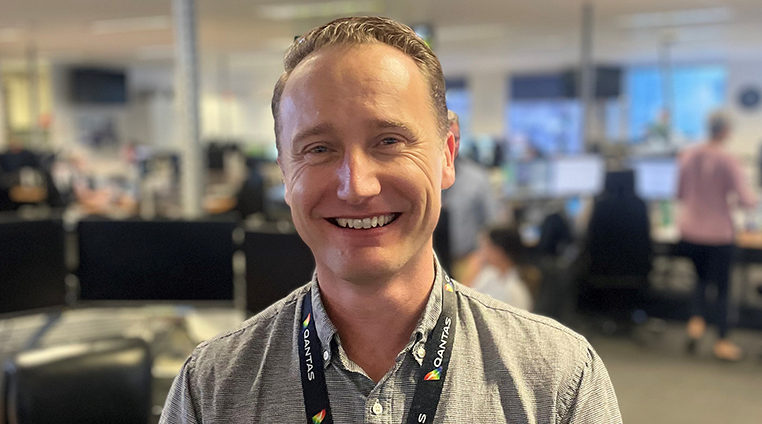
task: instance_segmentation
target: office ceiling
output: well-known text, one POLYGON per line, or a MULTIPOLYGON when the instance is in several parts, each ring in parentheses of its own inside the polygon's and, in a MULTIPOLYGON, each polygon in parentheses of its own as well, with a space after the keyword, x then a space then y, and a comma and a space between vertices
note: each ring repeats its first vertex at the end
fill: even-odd
MULTIPOLYGON (((446 73, 508 68, 514 69, 563 66, 578 60, 582 0, 402 0, 306 1, 198 0, 199 42, 204 59, 222 55, 239 58, 239 63, 253 65, 269 60, 278 60, 293 36, 337 16, 349 13, 386 15, 409 24, 428 23, 435 29, 435 49, 442 60, 446 73)), ((140 63, 171 62, 173 38, 171 0, 134 0, 117 2, 100 0, 3 0, 0 9, 0 61, 7 63, 21 60, 30 46, 35 46, 41 58, 52 61, 140 63)), ((588 2, 595 7, 595 58, 600 61, 622 62, 655 61, 666 48, 676 60, 721 60, 731 57, 762 57, 762 0, 597 0, 588 2)))

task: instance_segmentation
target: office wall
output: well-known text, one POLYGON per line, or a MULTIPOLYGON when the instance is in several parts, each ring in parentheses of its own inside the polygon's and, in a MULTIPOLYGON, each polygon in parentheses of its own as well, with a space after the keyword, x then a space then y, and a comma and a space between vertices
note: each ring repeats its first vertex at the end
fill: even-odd
POLYGON ((56 150, 64 150, 68 151, 90 147, 83 143, 83 128, 98 121, 109 121, 113 122, 115 133, 122 139, 125 133, 127 114, 127 107, 123 105, 82 105, 74 104, 70 99, 70 89, 69 72, 70 66, 61 64, 54 64, 51 68, 51 88, 53 100, 50 145, 56 150))
MULTIPOLYGON (((170 65, 135 65, 126 68, 130 101, 124 105, 100 105, 94 106, 73 104, 69 99, 68 74, 69 65, 61 64, 53 67, 52 74, 53 107, 55 119, 53 124, 52 145, 58 149, 79 148, 83 138, 80 129, 82 119, 111 119, 116 123, 118 135, 122 143, 133 140, 163 150, 176 150, 180 148, 175 132, 176 114, 174 102, 174 68, 170 65)), ((274 144, 273 123, 269 106, 273 86, 281 71, 269 69, 264 72, 241 69, 230 73, 222 85, 217 70, 211 66, 204 66, 201 78, 201 99, 200 112, 202 140, 221 139, 231 139, 250 144, 274 144)))
POLYGON ((752 110, 743 109, 739 102, 739 96, 742 90, 748 87, 755 87, 762 92, 762 59, 730 62, 728 66, 728 110, 733 120, 735 128, 733 140, 730 146, 733 151, 748 158, 756 158, 759 153, 759 149, 762 142, 762 105, 752 110))
POLYGON ((736 60, 728 62, 728 87, 727 110, 733 122, 734 128, 732 139, 728 146, 729 150, 740 158, 744 166, 747 176, 754 186, 758 187, 759 176, 760 170, 758 164, 762 142, 762 105, 758 106, 752 110, 744 109, 739 102, 739 95, 744 88, 755 87, 762 92, 762 57, 748 60, 736 60))
POLYGON ((245 54, 229 56, 222 67, 218 61, 203 64, 204 72, 202 84, 202 103, 201 108, 202 132, 204 139, 231 138, 238 140, 247 146, 260 146, 266 150, 275 146, 274 128, 270 105, 274 86, 283 71, 282 53, 273 58, 267 55, 245 54))
POLYGON ((469 75, 468 84, 471 91, 472 106, 471 117, 471 130, 474 135, 485 135, 495 137, 503 137, 506 132, 506 124, 504 112, 508 97, 507 84, 508 79, 505 72, 479 72, 469 75))

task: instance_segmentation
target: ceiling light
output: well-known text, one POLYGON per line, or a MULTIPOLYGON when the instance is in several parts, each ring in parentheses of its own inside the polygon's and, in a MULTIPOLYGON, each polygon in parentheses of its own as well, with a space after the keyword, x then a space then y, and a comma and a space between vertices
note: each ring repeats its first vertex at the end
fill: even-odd
POLYGON ((163 30, 171 28, 171 21, 169 16, 151 16, 149 17, 143 17, 122 19, 102 20, 92 22, 91 29, 94 34, 108 34, 134 32, 163 30))
POLYGON ((353 15, 361 13, 380 13, 384 11, 384 3, 379 0, 357 0, 353 1, 332 1, 316 3, 298 4, 266 5, 257 7, 260 15, 268 19, 275 20, 290 20, 353 15))
POLYGON ((670 12, 646 13, 627 15, 621 16, 618 20, 618 26, 623 29, 638 29, 695 25, 714 24, 728 22, 733 19, 733 9, 725 7, 718 7, 716 8, 710 8, 674 11, 670 12))

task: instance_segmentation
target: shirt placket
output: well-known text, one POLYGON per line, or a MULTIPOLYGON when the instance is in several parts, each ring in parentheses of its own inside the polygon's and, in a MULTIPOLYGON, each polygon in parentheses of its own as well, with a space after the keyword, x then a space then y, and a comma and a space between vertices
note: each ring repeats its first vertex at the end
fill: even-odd
POLYGON ((365 408, 366 424, 390 424, 395 423, 392 408, 395 385, 395 381, 400 370, 399 364, 397 364, 393 372, 372 390, 366 401, 365 408))

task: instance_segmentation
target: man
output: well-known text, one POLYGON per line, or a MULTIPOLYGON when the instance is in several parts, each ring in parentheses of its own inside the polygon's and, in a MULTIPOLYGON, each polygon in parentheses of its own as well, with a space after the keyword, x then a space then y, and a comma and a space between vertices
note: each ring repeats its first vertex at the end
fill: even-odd
POLYGON ((459 117, 454 111, 448 111, 448 118, 450 131, 453 135, 456 145, 456 154, 455 167, 458 177, 452 186, 443 193, 443 206, 449 213, 450 254, 454 261, 453 274, 461 281, 473 277, 475 257, 474 253, 478 248, 479 243, 478 238, 479 233, 486 227, 497 222, 499 205, 491 187, 488 173, 483 167, 471 160, 457 155, 460 141, 459 117))
POLYGON ((713 354, 720 360, 736 362, 743 358, 743 350, 728 338, 728 304, 729 282, 735 238, 731 209, 728 199, 731 194, 736 196, 741 207, 753 208, 757 201, 750 186, 746 180, 741 165, 723 147, 729 137, 731 128, 729 119, 720 111, 710 115, 708 128, 710 136, 710 141, 690 149, 681 154, 678 190, 678 198, 682 206, 678 222, 682 240, 681 249, 694 261, 697 277, 693 302, 693 315, 688 323, 688 350, 693 351, 706 330, 706 317, 711 314, 706 299, 706 285, 712 281, 717 287, 717 314, 716 319, 719 329, 719 338, 713 346, 713 354))
POLYGON ((285 72, 276 85, 273 102, 279 160, 296 229, 315 255, 316 271, 313 281, 233 330, 198 346, 175 381, 162 416, 162 423, 322 423, 401 423, 546 422, 621 423, 613 389, 600 359, 584 339, 552 321, 520 312, 458 284, 446 277, 437 263, 432 248, 432 234, 439 215, 441 191, 454 183, 455 140, 448 130, 442 69, 434 54, 410 28, 384 18, 348 18, 336 20, 296 40, 285 56, 285 72))

